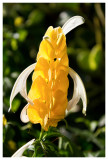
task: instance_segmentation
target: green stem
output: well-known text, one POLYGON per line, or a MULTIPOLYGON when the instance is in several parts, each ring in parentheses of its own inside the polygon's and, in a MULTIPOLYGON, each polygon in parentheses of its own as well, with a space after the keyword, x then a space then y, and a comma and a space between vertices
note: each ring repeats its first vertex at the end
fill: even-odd
POLYGON ((39 140, 41 140, 43 135, 44 130, 41 126, 41 132, 40 133, 39 140))

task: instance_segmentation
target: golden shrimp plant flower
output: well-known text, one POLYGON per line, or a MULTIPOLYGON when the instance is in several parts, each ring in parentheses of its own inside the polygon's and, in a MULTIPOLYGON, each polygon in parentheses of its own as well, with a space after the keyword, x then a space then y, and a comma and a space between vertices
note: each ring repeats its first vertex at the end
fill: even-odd
POLYGON ((9 111, 11 108, 12 102, 15 96, 19 93, 26 99, 28 103, 27 104, 23 109, 20 116, 23 123, 24 122, 25 123, 30 121, 31 122, 35 124, 40 123, 43 129, 47 131, 50 126, 56 127, 58 122, 65 117, 68 112, 71 108, 77 104, 81 97, 83 104, 83 112, 85 115, 86 111, 86 107, 87 103, 86 92, 82 81, 78 74, 72 69, 69 66, 69 62, 67 52, 66 38, 66 34, 79 25, 80 25, 84 23, 84 19, 80 16, 75 16, 71 18, 63 25, 62 29, 61 27, 54 28, 51 26, 48 28, 45 34, 41 43, 40 44, 39 51, 37 55, 37 63, 35 63, 26 68, 19 76, 16 81, 13 87, 10 98, 10 106, 9 111), (70 75, 74 82, 74 89, 72 99, 68 102, 67 96, 68 92, 69 82, 68 78, 68 74, 70 75), (26 81, 28 77, 33 70, 34 70, 32 77, 32 84, 28 94, 27 96, 26 85, 26 81))

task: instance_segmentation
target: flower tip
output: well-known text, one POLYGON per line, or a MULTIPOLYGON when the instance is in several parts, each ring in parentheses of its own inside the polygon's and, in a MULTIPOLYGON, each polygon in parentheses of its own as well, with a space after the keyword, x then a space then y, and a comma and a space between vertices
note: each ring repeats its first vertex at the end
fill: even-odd
POLYGON ((24 123, 30 122, 29 121, 29 119, 27 113, 27 109, 29 104, 27 104, 22 110, 20 116, 21 121, 24 123))
POLYGON ((85 117, 86 115, 86 110, 84 109, 83 108, 82 112, 84 115, 85 117))
POLYGON ((80 17, 82 20, 82 24, 85 23, 85 19, 84 18, 80 16, 80 17))
POLYGON ((51 38, 48 36, 43 36, 43 40, 47 40, 45 39, 49 40, 51 38))
POLYGON ((10 112, 11 108, 11 102, 10 104, 10 108, 9 106, 8 112, 10 112))
POLYGON ((12 156, 13 157, 22 157, 23 153, 28 147, 34 143, 35 139, 33 139, 31 140, 24 145, 15 152, 12 156))
POLYGON ((82 112, 84 115, 85 117, 86 115, 87 103, 87 99, 86 92, 85 90, 85 94, 84 98, 85 96, 84 101, 82 98, 83 104, 83 108, 82 112))
POLYGON ((35 140, 35 138, 31 140, 29 145, 32 145, 35 140))
POLYGON ((11 95, 10 98, 10 105, 8 110, 8 114, 11 110, 12 106, 12 102, 13 100, 11 95))
POLYGON ((65 35, 78 26, 84 23, 85 21, 85 19, 81 16, 74 16, 70 18, 62 27, 63 31, 65 35))
POLYGON ((8 112, 10 112, 10 108, 9 107, 8 112))

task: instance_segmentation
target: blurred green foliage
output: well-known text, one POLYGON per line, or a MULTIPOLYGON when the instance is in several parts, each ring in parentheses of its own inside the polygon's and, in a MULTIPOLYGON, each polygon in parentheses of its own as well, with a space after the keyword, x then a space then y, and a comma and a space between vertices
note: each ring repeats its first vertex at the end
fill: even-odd
MULTIPOLYGON (((105 4, 103 3, 39 3, 4 3, 3 6, 3 115, 3 157, 9 157, 19 148, 33 138, 38 138, 40 133, 40 124, 34 125, 30 123, 24 125, 20 120, 20 115, 21 109, 25 106, 26 102, 19 94, 13 102, 12 106, 13 106, 12 112, 8 113, 9 103, 9 99, 13 84, 18 76, 26 67, 35 62, 35 59, 39 49, 39 45, 46 30, 51 24, 54 27, 61 26, 71 17, 75 15, 79 15, 84 17, 86 23, 71 31, 67 36, 67 42, 69 61, 70 66, 80 75, 84 83, 87 93, 88 102, 87 111, 87 115, 85 118, 82 114, 81 109, 81 103, 79 103, 65 119, 67 121, 68 127, 65 126, 63 121, 59 122, 57 129, 60 135, 56 138, 57 134, 55 137, 53 131, 49 130, 46 137, 52 134, 52 139, 43 141, 43 146, 47 146, 45 151, 40 143, 34 148, 36 151, 34 156, 48 156, 52 157, 57 156, 62 156, 66 157, 70 156, 77 157, 83 157, 81 156, 90 157, 92 156, 97 157, 105 157, 105 4), (64 137, 68 137, 68 141, 64 138, 64 137)), ((72 95, 73 89, 73 83, 71 79, 70 81, 68 98, 70 99, 72 95)), ((26 151, 25 150, 24 155, 31 156, 33 149, 26 151)), ((31 75, 27 81, 28 91, 31 84, 31 75)))

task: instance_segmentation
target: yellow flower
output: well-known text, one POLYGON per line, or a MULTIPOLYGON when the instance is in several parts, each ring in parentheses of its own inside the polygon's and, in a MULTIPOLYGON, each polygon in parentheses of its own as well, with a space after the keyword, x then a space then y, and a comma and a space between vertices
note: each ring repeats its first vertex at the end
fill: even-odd
POLYGON ((65 112, 67 105, 68 100, 67 99, 67 92, 69 84, 67 76, 68 74, 68 60, 66 43, 66 39, 61 27, 60 29, 60 27, 53 29, 53 27, 49 27, 40 45, 39 51, 37 57, 37 62, 33 75, 33 82, 30 90, 28 96, 34 103, 34 105, 28 105, 27 114, 29 118, 29 120, 33 123, 40 123, 45 130, 48 130, 49 126, 57 126, 57 122, 59 121, 65 117, 65 112))
POLYGON ((47 131, 50 126, 56 127, 58 122, 65 117, 68 112, 71 108, 77 104, 80 99, 81 98, 83 102, 83 112, 85 115, 87 102, 85 89, 83 84, 80 78, 76 72, 72 69, 69 67, 69 63, 67 54, 66 35, 67 33, 79 25, 80 25, 85 22, 83 18, 79 16, 76 16, 71 18, 64 24, 62 28, 60 27, 54 28, 51 26, 48 28, 45 34, 41 43, 40 44, 39 51, 37 55, 37 63, 33 64, 25 69, 19 76, 14 85, 10 98, 10 106, 9 111, 11 108, 12 101, 19 91, 20 93, 28 102, 28 103, 23 109, 21 113, 21 120, 24 122, 28 122, 30 121, 35 124, 40 123, 43 129, 47 131), (67 96, 68 92, 69 82, 68 78, 68 74, 70 75, 74 82, 74 90, 72 99, 68 102, 67 96), (26 87, 26 80, 29 75, 33 70, 34 70, 32 78, 32 83, 31 88, 27 96, 26 87))

